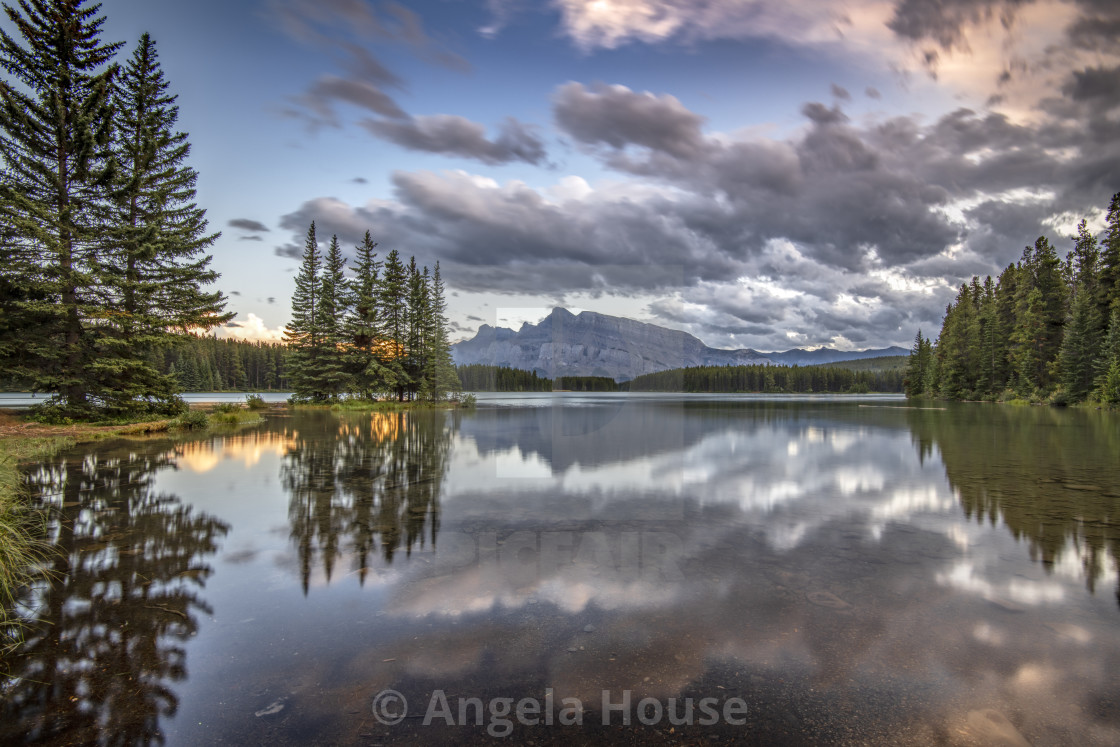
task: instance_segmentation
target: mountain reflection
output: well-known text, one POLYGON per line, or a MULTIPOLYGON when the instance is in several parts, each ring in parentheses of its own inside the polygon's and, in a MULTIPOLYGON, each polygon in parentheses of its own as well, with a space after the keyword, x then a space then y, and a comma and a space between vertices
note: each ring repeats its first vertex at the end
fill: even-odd
POLYGON ((69 744, 143 744, 164 741, 159 720, 174 715, 179 705, 170 683, 186 680, 185 642, 199 629, 196 613, 213 614, 198 592, 213 569, 205 563, 229 528, 225 523, 183 505, 177 497, 154 490, 154 474, 173 465, 173 454, 140 446, 132 452, 127 445, 115 452, 75 455, 43 466, 29 476, 39 492, 48 517, 47 533, 55 549, 47 570, 28 601, 36 615, 11 666, 21 682, 0 705, 0 741, 69 744))
MULTIPOLYGON (((957 492, 966 515, 978 523, 1002 521, 1016 538, 1027 540, 1031 557, 1050 572, 1070 552, 1078 559, 1089 591, 1094 591, 1109 564, 1120 569, 1120 526, 1114 521, 1120 505, 1120 434, 1114 416, 1093 412, 1039 408, 979 407, 953 407, 946 411, 907 410, 919 454, 927 457, 937 447, 950 485, 957 492)), ((1120 602, 1120 577, 1116 596, 1120 602)))
POLYGON ((281 469, 281 480, 289 495, 289 518, 291 537, 298 549, 302 586, 307 593, 316 554, 329 582, 337 560, 345 554, 352 555, 360 583, 364 583, 370 567, 370 556, 378 551, 388 564, 401 547, 409 555, 414 546, 435 545, 439 524, 439 498, 458 415, 440 411, 356 413, 308 412, 287 427, 289 444, 281 469))

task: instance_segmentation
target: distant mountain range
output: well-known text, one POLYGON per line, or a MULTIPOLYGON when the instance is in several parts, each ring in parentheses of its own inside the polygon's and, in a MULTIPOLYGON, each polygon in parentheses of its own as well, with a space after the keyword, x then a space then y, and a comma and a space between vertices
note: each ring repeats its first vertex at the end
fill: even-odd
POLYGON ((827 348, 767 353, 749 349, 727 350, 709 347, 691 334, 629 319, 585 311, 576 315, 563 308, 555 308, 550 315, 537 324, 524 323, 519 331, 482 324, 474 338, 451 345, 452 358, 457 365, 476 364, 496 365, 531 371, 549 378, 561 376, 604 376, 619 380, 629 380, 642 374, 689 366, 769 364, 776 365, 809 365, 907 354, 907 350, 897 347, 859 351, 843 351, 827 348))

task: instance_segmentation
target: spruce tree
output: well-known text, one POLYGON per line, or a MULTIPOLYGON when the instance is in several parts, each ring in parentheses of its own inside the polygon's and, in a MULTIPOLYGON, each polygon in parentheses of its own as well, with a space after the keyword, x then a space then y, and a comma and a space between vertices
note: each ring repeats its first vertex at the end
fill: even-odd
POLYGON ((183 342, 186 331, 206 331, 231 319, 235 314, 223 312, 225 300, 220 291, 205 292, 203 286, 214 282, 219 275, 209 267, 211 258, 203 253, 221 234, 208 234, 205 212, 194 203, 197 173, 185 163, 191 149, 185 133, 174 131, 178 116, 177 97, 169 94, 153 40, 144 33, 114 87, 116 105, 114 143, 118 166, 109 246, 101 263, 103 273, 113 288, 110 332, 92 369, 97 371, 122 408, 151 397, 164 402, 174 401, 175 381, 161 375, 149 362, 151 351, 183 342))
POLYGON ((15 82, 0 82, 0 150, 5 164, 0 177, 0 221, 9 227, 12 238, 6 249, 13 270, 21 274, 5 282, 29 292, 6 299, 22 322, 18 329, 25 358, 19 370, 34 389, 55 393, 70 414, 88 414, 100 398, 96 377, 90 370, 104 326, 96 321, 105 315, 97 263, 105 242, 104 226, 114 174, 111 141, 112 114, 109 88, 118 68, 109 64, 120 43, 103 43, 100 38, 104 17, 97 16, 100 4, 89 5, 83 0, 19 0, 18 7, 2 5, 22 42, 0 29, 0 64, 15 82))
POLYGON ((314 222, 311 222, 305 241, 305 248, 299 272, 296 277, 296 288, 292 298, 292 317, 285 329, 284 342, 289 346, 288 369, 289 380, 297 400, 324 401, 328 400, 328 393, 319 388, 318 371, 324 357, 324 341, 321 326, 322 313, 320 309, 322 288, 321 281, 322 258, 318 248, 314 222))
POLYGON ((334 400, 349 389, 346 379, 345 360, 346 354, 344 334, 345 317, 350 306, 350 291, 345 275, 345 259, 342 255, 338 238, 335 234, 331 239, 323 265, 318 308, 318 326, 322 343, 318 366, 314 372, 316 390, 322 392, 330 399, 334 400))
POLYGON ((1098 376, 1097 383, 1097 392, 1099 400, 1106 404, 1115 406, 1120 405, 1120 304, 1112 310, 1110 317, 1107 335, 1097 365, 1098 376))
POLYGON ((427 267, 422 274, 416 265, 415 257, 411 257, 408 269, 407 318, 407 330, 405 368, 410 380, 410 397, 416 396, 427 397, 427 382, 425 376, 428 344, 430 329, 430 315, 428 306, 427 267))
POLYGON ((445 290, 441 275, 440 265, 437 260, 431 278, 431 289, 429 297, 430 314, 433 326, 429 350, 429 390, 433 400, 442 400, 450 393, 459 393, 462 388, 451 356, 447 328, 445 290))
POLYGON ((394 386, 399 401, 404 401, 405 391, 410 385, 410 378, 404 367, 406 351, 404 344, 408 321, 408 274, 397 250, 393 249, 387 255, 383 268, 380 292, 380 306, 384 325, 383 329, 387 343, 386 365, 394 374, 394 386))

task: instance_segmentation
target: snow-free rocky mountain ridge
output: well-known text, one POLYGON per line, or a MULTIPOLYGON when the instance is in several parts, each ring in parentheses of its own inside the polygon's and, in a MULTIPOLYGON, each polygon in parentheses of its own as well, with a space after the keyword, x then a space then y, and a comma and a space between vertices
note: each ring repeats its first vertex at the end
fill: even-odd
POLYGON ((629 319, 585 311, 576 315, 563 308, 555 308, 550 315, 537 324, 525 323, 519 331, 482 324, 474 338, 451 345, 452 358, 457 365, 480 364, 503 366, 531 371, 548 378, 563 376, 604 376, 619 380, 628 380, 642 374, 683 367, 707 365, 716 366, 757 364, 802 365, 906 354, 908 350, 898 347, 861 351, 842 351, 826 348, 769 353, 749 349, 726 350, 709 347, 691 334, 629 319))

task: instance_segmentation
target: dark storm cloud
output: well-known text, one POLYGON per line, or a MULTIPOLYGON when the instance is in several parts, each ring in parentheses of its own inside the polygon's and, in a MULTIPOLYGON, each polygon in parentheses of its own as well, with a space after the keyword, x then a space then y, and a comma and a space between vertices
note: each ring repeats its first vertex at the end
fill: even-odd
POLYGON ((412 150, 462 156, 475 159, 488 164, 497 164, 519 161, 535 164, 542 164, 546 158, 545 147, 533 128, 509 118, 500 126, 498 136, 492 140, 486 137, 485 127, 460 116, 442 115, 421 116, 395 121, 366 119, 360 124, 375 136, 412 150))
POLYGON ((664 152, 676 157, 686 158, 695 155, 702 146, 701 127, 705 119, 685 108, 676 98, 667 95, 657 96, 650 93, 637 93, 624 86, 609 86, 598 84, 589 89, 578 83, 572 82, 559 87, 553 97, 553 112, 558 125, 576 140, 589 145, 605 144, 617 149, 633 144, 664 152))
POLYGON ((228 224, 232 227, 253 232, 268 232, 269 228, 261 222, 250 219, 236 218, 238 219, 231 219, 228 224))
POLYGON ((1063 88, 1063 92, 1075 101, 1083 101, 1100 100, 1104 106, 1111 108, 1120 104, 1120 67, 1106 68, 1102 66, 1086 68, 1072 73, 1072 78, 1063 88))
POLYGON ((1015 11, 1033 0, 939 0, 935 2, 928 0, 902 0, 895 5, 893 18, 886 25, 897 35, 916 42, 932 41, 944 50, 960 49, 968 51, 964 32, 967 27, 998 17, 1006 27, 1013 23, 1015 11))

